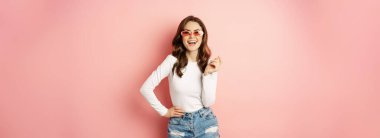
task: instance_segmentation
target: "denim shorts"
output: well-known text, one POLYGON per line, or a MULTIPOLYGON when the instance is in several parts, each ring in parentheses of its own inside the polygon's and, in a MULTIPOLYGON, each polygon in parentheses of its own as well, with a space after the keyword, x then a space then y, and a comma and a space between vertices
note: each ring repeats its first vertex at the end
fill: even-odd
POLYGON ((210 107, 204 107, 203 108, 198 110, 194 112, 185 112, 183 116, 181 117, 172 117, 169 119, 168 128, 168 137, 171 138, 218 138, 220 137, 217 118, 216 117, 210 107))

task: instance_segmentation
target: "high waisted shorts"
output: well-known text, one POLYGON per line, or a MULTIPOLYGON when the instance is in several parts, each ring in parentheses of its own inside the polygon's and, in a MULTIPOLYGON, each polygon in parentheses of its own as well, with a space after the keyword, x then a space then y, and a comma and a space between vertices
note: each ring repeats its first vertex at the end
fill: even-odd
POLYGON ((216 117, 213 112, 211 108, 207 107, 203 107, 203 108, 193 112, 185 112, 183 116, 181 117, 172 117, 169 119, 168 128, 168 137, 171 138, 218 138, 220 137, 217 118, 216 117))

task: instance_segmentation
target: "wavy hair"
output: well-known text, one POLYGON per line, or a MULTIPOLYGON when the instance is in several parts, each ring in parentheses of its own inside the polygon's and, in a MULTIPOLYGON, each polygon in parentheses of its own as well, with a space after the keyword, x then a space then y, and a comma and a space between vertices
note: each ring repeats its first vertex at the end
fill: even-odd
POLYGON ((183 43, 181 33, 181 31, 183 31, 186 24, 191 21, 197 23, 201 26, 202 30, 204 33, 202 37, 202 41, 200 46, 198 50, 197 60, 197 64, 203 74, 208 63, 208 61, 211 55, 211 51, 207 43, 208 39, 208 35, 207 30, 203 22, 197 17, 190 15, 183 19, 180 23, 177 30, 172 42, 173 48, 172 55, 177 58, 177 62, 173 65, 172 71, 174 74, 174 70, 178 76, 182 78, 183 74, 181 70, 188 64, 188 59, 186 55, 187 50, 183 43))

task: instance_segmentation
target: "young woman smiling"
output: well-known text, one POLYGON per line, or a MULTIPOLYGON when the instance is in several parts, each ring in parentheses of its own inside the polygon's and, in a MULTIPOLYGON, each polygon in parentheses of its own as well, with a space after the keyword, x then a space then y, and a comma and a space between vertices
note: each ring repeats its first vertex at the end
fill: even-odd
POLYGON ((200 138, 213 138, 220 137, 218 126, 218 122, 216 117, 210 106, 214 104, 216 99, 217 77, 217 73, 220 69, 221 61, 220 57, 210 60, 211 52, 207 44, 208 34, 205 25, 199 18, 192 16, 188 16, 182 20, 172 42, 173 50, 151 75, 149 76, 140 89, 141 93, 154 109, 162 116, 169 118, 168 129, 168 137, 171 138, 186 137, 191 138, 195 137, 200 138), (166 77, 168 77, 170 90, 170 95, 173 106, 169 109, 162 105, 155 95, 153 89, 166 77))

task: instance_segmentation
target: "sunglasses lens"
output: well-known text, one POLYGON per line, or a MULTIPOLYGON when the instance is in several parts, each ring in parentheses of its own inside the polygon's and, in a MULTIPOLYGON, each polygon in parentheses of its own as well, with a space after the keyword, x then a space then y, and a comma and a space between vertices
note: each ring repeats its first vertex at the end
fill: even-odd
POLYGON ((186 36, 190 35, 190 32, 188 31, 182 31, 181 34, 182 36, 186 36))
POLYGON ((196 36, 202 36, 203 35, 203 31, 195 31, 194 34, 196 36))
POLYGON ((193 36, 199 36, 201 34, 197 31, 196 30, 193 34, 195 35, 193 36))

